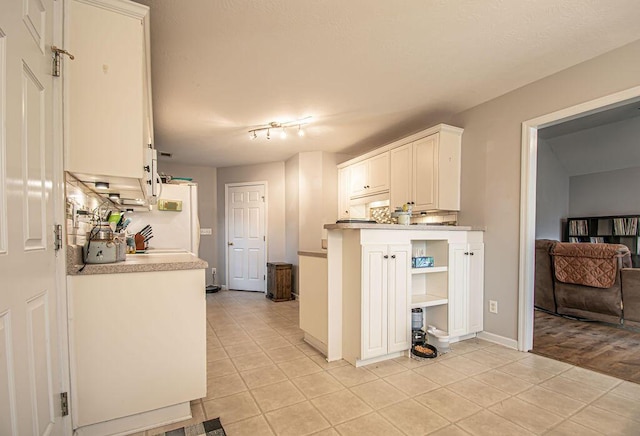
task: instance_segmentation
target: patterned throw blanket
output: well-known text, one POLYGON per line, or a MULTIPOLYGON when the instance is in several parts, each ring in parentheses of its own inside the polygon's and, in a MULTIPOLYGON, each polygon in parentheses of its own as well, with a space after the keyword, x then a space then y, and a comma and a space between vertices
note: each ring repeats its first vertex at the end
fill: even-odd
POLYGON ((628 249, 625 245, 615 244, 575 243, 556 243, 550 252, 553 257, 555 274, 556 279, 561 282, 600 288, 611 288, 615 282, 617 270, 618 258, 628 255, 628 249))

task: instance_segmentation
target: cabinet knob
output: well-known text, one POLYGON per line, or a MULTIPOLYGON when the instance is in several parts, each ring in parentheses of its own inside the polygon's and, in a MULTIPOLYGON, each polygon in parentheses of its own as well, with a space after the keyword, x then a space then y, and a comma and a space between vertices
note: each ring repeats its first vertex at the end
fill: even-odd
POLYGON ((230 246, 233 246, 235 244, 232 242, 228 242, 229 247, 230 246))
POLYGON ((383 257, 384 259, 388 259, 390 257, 388 255, 384 255, 383 257))
POLYGON ((469 255, 473 256, 474 254, 474 252, 469 252, 469 255))
POLYGON ((396 255, 392 255, 391 258, 394 259, 396 258, 396 255))
POLYGON ((464 255, 469 255, 469 252, 464 252, 464 255))

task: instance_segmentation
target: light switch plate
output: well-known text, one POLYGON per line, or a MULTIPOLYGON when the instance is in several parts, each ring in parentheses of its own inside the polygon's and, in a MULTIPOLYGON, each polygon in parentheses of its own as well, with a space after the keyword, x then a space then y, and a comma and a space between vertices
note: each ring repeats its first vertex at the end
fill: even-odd
POLYGON ((212 229, 210 228, 201 228, 200 231, 200 235, 212 235, 212 229))

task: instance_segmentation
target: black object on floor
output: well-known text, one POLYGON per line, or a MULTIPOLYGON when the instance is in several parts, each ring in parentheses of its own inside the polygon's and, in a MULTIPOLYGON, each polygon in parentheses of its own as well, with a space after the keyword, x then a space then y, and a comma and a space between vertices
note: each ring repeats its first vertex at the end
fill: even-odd
POLYGON ((207 285, 205 289, 205 292, 208 293, 215 293, 219 291, 220 290, 220 286, 216 285, 207 285))
POLYGON ((220 422, 220 418, 215 419, 210 420, 188 427, 184 427, 164 433, 161 433, 156 436, 227 436, 220 422))

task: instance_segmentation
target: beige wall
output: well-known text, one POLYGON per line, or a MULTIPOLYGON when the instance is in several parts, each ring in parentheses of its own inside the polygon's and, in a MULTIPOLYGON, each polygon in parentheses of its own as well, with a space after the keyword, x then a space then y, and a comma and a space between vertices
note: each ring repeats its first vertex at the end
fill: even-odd
POLYGON ((326 231, 322 228, 325 224, 335 222, 337 214, 337 164, 347 159, 346 155, 316 151, 299 153, 285 162, 286 183, 286 207, 287 211, 286 250, 287 261, 293 265, 294 287, 296 293, 300 290, 298 276, 298 251, 322 251, 322 239, 326 237, 326 231))
POLYGON ((299 199, 299 167, 300 155, 296 154, 285 162, 285 179, 286 227, 285 241, 286 249, 286 262, 292 263, 292 292, 297 294, 299 287, 298 261, 299 233, 300 224, 299 219, 300 210, 299 199))
POLYGON ((217 168, 217 217, 218 233, 220 237, 217 241, 217 251, 219 262, 218 273, 220 277, 220 283, 226 284, 226 262, 225 219, 225 185, 231 183, 258 182, 267 181, 267 262, 281 262, 285 260, 285 162, 270 163, 244 166, 221 168, 217 168))
POLYGON ((220 284, 220 268, 218 264, 218 259, 216 247, 217 236, 216 213, 217 192, 216 189, 216 168, 200 166, 183 165, 159 160, 158 165, 159 172, 170 175, 173 177, 188 177, 193 178, 193 181, 198 183, 198 213, 201 228, 212 228, 212 235, 204 235, 200 237, 199 257, 208 262, 209 266, 206 275, 206 280, 207 284, 212 284, 212 280, 211 267, 217 267, 217 272, 216 283, 220 284))
POLYGON ((640 41, 638 41, 548 77, 456 115, 446 122, 464 129, 462 148, 461 212, 459 218, 461 224, 486 226, 485 243, 485 302, 490 299, 498 301, 499 314, 490 314, 485 303, 484 319, 485 331, 513 339, 517 339, 520 179, 521 122, 533 118, 640 85, 640 41))

